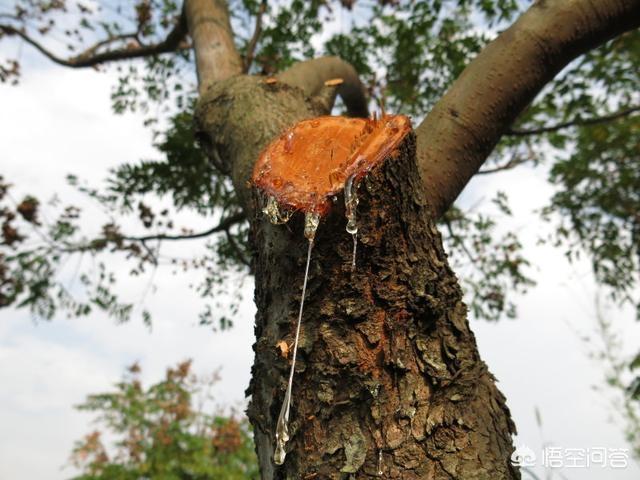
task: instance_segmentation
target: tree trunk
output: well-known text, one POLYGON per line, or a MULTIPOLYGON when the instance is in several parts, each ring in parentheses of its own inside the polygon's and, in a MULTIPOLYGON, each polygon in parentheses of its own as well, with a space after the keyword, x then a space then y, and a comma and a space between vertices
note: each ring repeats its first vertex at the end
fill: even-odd
POLYGON ((509 464, 514 429, 505 402, 485 364, 480 360, 456 277, 449 268, 439 234, 430 216, 415 160, 415 137, 410 134, 396 155, 387 159, 369 174, 359 187, 357 269, 351 272, 352 238, 345 230, 343 198, 338 198, 332 211, 320 224, 313 249, 294 385, 287 459, 281 467, 273 464, 275 427, 286 387, 290 358, 284 358, 281 340, 292 343, 303 278, 307 246, 299 213, 286 225, 270 225, 245 190, 251 167, 263 147, 277 134, 300 119, 324 113, 301 90, 248 77, 236 77, 209 90, 199 104, 197 116, 198 131, 206 146, 227 160, 251 218, 257 305, 255 359, 250 389, 251 401, 248 413, 255 430, 256 445, 263 479, 341 479, 378 477, 404 479, 519 479, 519 473, 509 464))

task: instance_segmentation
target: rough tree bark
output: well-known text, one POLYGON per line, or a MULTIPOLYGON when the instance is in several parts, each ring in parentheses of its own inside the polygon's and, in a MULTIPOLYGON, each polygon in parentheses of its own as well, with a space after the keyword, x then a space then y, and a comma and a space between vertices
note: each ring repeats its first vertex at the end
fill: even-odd
POLYGON ((416 162, 414 136, 404 142, 399 159, 389 159, 368 178, 360 190, 359 223, 360 249, 356 274, 350 273, 351 237, 345 232, 341 200, 319 229, 312 262, 293 397, 292 434, 285 465, 277 468, 273 462, 275 426, 285 390, 289 359, 282 356, 277 343, 292 340, 300 294, 306 245, 299 216, 286 226, 272 226, 263 218, 247 184, 254 162, 269 141, 300 120, 328 113, 336 93, 342 94, 352 115, 366 112, 359 82, 351 67, 337 59, 308 61, 268 82, 258 77, 230 76, 202 90, 196 114, 197 134, 210 155, 222 158, 252 225, 257 304, 255 358, 249 410, 263 479, 419 478, 494 479, 520 478, 509 462, 514 428, 503 399, 484 363, 480 360, 456 279, 448 266, 434 219, 445 210, 490 152, 503 131, 556 71, 584 50, 630 27, 630 22, 620 20, 640 5, 638 0, 603 2, 623 6, 603 18, 610 24, 605 29, 595 16, 582 18, 586 2, 574 1, 566 9, 584 20, 579 24, 603 27, 573 31, 569 40, 558 42, 569 54, 547 56, 549 39, 532 36, 529 30, 562 11, 564 2, 549 0, 538 4, 479 57, 418 129, 418 157, 416 162), (522 62, 536 60, 529 69, 505 71, 505 87, 488 96, 478 92, 495 81, 491 73, 522 47, 522 62), (324 86, 323 81, 334 76, 346 79, 342 88, 324 86), (519 31, 532 42, 523 46, 519 31), (524 71, 528 74, 520 81, 513 80, 524 71), (554 59, 545 71, 543 62, 554 59))
POLYGON ((257 306, 255 358, 249 414, 253 424, 263 478, 365 478, 377 475, 381 451, 383 478, 519 478, 509 464, 513 427, 503 400, 477 351, 456 279, 447 265, 440 238, 430 216, 416 164, 414 137, 405 142, 399 159, 387 161, 360 189, 359 223, 361 243, 357 271, 353 276, 347 267, 351 257, 351 237, 347 234, 341 206, 319 228, 314 252, 301 340, 300 367, 295 379, 290 452, 283 467, 273 465, 275 425, 286 386, 286 371, 290 360, 280 356, 276 345, 282 340, 291 341, 302 280, 305 243, 299 216, 286 226, 270 226, 255 207, 245 184, 257 155, 272 138, 297 121, 327 112, 298 88, 241 75, 212 86, 198 103, 198 131, 207 149, 217 148, 223 158, 234 159, 228 167, 252 217, 257 306))
POLYGON ((253 241, 257 253, 255 265, 257 315, 256 328, 257 342, 249 414, 257 433, 259 459, 264 478, 296 479, 307 478, 329 479, 382 477, 392 479, 517 479, 517 473, 510 465, 512 424, 504 400, 477 351, 475 340, 469 328, 458 282, 448 265, 438 232, 430 216, 416 164, 413 135, 404 142, 398 158, 390 158, 371 172, 358 191, 359 252, 355 274, 350 271, 352 237, 345 230, 343 199, 339 198, 330 216, 322 221, 316 238, 304 312, 297 371, 294 382, 290 450, 284 466, 273 469, 273 434, 286 383, 289 360, 276 346, 282 340, 292 343, 307 243, 302 234, 301 216, 289 228, 268 224, 260 214, 253 218, 253 241))

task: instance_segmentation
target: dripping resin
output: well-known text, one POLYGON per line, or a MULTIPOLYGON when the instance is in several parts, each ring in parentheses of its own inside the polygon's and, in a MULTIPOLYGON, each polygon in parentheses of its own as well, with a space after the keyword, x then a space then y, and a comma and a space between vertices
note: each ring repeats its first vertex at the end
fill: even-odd
MULTIPOLYGON (((379 118, 318 117, 302 121, 285 131, 265 148, 254 166, 252 183, 267 199, 262 211, 271 223, 278 225, 287 223, 295 212, 302 212, 305 217, 304 234, 308 241, 306 265, 294 338, 286 390, 276 423, 273 462, 278 465, 284 464, 287 453, 285 448, 292 435, 290 428, 290 419, 295 397, 292 392, 310 263, 317 228, 321 218, 329 214, 334 203, 332 199, 339 193, 343 192, 347 234, 351 235, 352 249, 350 261, 351 271, 355 271, 357 258, 358 231, 357 210, 359 201, 357 193, 358 184, 369 171, 386 158, 391 157, 411 128, 409 119, 401 115, 383 115, 379 118)), ((380 460, 382 451, 377 453, 380 460)))

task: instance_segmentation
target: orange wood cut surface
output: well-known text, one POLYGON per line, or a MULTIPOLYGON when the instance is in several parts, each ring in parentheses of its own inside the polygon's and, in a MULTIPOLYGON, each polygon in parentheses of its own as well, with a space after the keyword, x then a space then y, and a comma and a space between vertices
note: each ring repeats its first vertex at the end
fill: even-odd
POLYGON ((410 119, 403 115, 384 115, 379 119, 368 119, 328 116, 301 121, 272 142, 262 153, 255 165, 251 181, 267 195, 274 197, 281 208, 288 210, 300 210, 324 215, 330 210, 330 198, 344 189, 345 181, 353 174, 357 181, 378 163, 391 155, 411 129, 410 119))

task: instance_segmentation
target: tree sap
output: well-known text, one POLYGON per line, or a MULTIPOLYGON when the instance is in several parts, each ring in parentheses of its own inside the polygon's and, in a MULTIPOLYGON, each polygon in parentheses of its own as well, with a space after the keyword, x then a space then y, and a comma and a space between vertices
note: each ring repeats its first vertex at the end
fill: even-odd
POLYGON ((354 186, 355 173, 346 180, 344 187, 345 213, 347 220, 346 231, 352 235, 353 241, 353 248, 351 268, 355 272, 356 262, 357 240, 357 233, 358 229, 356 220, 356 216, 358 201, 356 190, 357 190, 357 185, 354 186))
POLYGON ((299 311, 293 348, 292 359, 287 388, 276 426, 276 446, 274 456, 274 463, 278 465, 282 465, 286 457, 286 453, 284 448, 289 439, 289 416, 291 404, 292 390, 292 385, 296 362, 297 352, 307 283, 311 256, 316 231, 318 227, 320 218, 319 214, 312 212, 306 212, 305 219, 304 234, 308 241, 307 257, 299 311))

